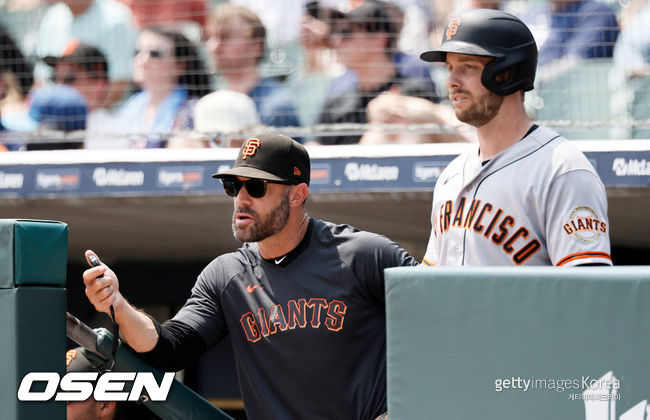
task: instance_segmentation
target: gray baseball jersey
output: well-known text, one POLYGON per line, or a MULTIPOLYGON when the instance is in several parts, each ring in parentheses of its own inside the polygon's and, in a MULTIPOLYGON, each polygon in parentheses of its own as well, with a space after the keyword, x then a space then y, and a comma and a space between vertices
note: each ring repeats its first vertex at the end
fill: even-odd
POLYGON ((248 419, 373 419, 386 410, 386 336, 383 270, 388 267, 417 265, 416 261, 395 243, 382 236, 357 230, 347 225, 334 225, 313 218, 306 248, 287 265, 283 267, 261 258, 256 244, 246 244, 236 252, 220 256, 209 264, 200 275, 186 304, 174 318, 197 331, 209 348, 227 334, 231 336, 240 384, 248 419))
POLYGON ((537 127, 519 142, 498 154, 486 164, 480 163, 478 149, 460 155, 445 168, 435 186, 431 219, 432 229, 423 264, 430 265, 498 266, 517 265, 545 265, 568 266, 597 263, 611 265, 606 189, 586 156, 567 140, 548 128, 537 127))

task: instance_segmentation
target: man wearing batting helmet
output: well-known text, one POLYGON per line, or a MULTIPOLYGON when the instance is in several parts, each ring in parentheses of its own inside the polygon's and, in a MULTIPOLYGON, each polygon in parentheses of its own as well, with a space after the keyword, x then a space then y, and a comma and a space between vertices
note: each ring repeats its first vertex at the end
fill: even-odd
POLYGON ((587 265, 611 265, 607 203, 604 185, 584 154, 568 141, 552 130, 532 123, 526 115, 524 104, 524 92, 533 89, 538 53, 531 31, 515 16, 497 10, 475 9, 450 17, 440 47, 420 55, 424 61, 446 63, 449 74, 447 84, 450 99, 458 119, 476 127, 479 148, 459 156, 449 164, 438 179, 433 196, 432 229, 424 260, 426 265, 547 265, 564 266, 587 265))
POLYGON ((417 265, 416 261, 395 243, 382 236, 358 230, 346 225, 336 225, 309 217, 304 207, 309 192, 310 164, 308 153, 302 145, 286 136, 268 135, 249 139, 243 145, 233 168, 213 175, 222 180, 226 194, 233 197, 234 209, 232 227, 236 239, 245 243, 238 251, 217 257, 200 274, 185 305, 173 319, 160 324, 132 307, 119 292, 119 284, 114 272, 102 264, 83 273, 88 298, 97 310, 108 313, 112 304, 123 339, 138 352, 148 352, 145 358, 160 368, 176 370, 193 361, 208 348, 229 334, 233 345, 240 385, 248 419, 374 419, 386 411, 386 335, 383 270, 388 267, 417 265))

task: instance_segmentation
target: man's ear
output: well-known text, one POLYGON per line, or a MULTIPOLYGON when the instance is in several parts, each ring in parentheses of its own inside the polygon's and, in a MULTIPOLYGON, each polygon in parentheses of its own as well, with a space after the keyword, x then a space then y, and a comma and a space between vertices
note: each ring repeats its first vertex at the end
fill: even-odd
POLYGON ((294 186, 291 190, 289 196, 290 206, 299 206, 303 204, 307 197, 309 192, 309 188, 306 183, 302 183, 294 186))
POLYGON ((114 401, 98 401, 96 406, 96 410, 99 417, 96 418, 109 420, 114 418, 114 415, 117 407, 116 406, 117 403, 114 401))

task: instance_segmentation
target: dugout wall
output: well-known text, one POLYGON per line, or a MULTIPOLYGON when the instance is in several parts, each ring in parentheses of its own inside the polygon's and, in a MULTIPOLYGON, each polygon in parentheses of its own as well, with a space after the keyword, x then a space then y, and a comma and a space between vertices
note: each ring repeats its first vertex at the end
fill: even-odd
POLYGON ((66 347, 65 315, 66 301, 65 291, 68 239, 68 228, 66 224, 58 222, 6 219, 0 219, 0 333, 0 405, 2 409, 1 418, 11 420, 26 420, 42 418, 65 418, 66 402, 20 402, 17 398, 17 391, 23 377, 29 372, 58 372, 61 377, 65 372, 64 358, 66 347))
POLYGON ((650 267, 528 268, 396 268, 386 270, 388 409, 391 419, 471 419, 532 419, 645 420, 650 413, 650 334, 650 267))

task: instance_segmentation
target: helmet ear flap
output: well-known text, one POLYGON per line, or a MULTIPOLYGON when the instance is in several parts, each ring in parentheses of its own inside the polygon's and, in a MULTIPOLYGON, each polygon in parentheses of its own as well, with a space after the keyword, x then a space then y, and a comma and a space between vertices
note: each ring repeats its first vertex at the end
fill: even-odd
MULTIPOLYGON (((482 83, 487 89, 496 94, 502 96, 508 96, 520 90, 528 91, 533 89, 533 78, 529 76, 530 70, 525 67, 531 65, 528 59, 514 64, 509 63, 507 59, 502 57, 495 60, 485 65, 481 78, 482 83), (499 75, 509 72, 506 80, 499 81, 499 75)), ((532 66, 536 65, 536 60, 533 60, 532 66)), ((534 75, 534 66, 532 71, 534 75)))
POLYGON ((516 75, 517 70, 515 66, 507 64, 504 57, 500 57, 486 64, 481 76, 481 82, 487 89, 496 94, 502 96, 507 96, 519 90, 516 75), (498 81, 499 76, 507 72, 510 72, 506 80, 498 81))

